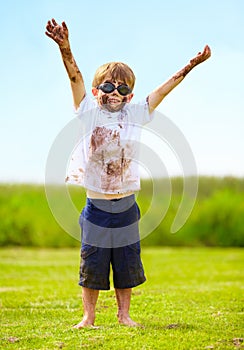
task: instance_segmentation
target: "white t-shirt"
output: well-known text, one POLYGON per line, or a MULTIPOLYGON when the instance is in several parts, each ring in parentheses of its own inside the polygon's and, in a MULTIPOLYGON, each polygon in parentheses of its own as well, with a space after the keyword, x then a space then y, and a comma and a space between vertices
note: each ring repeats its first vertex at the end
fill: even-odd
POLYGON ((79 140, 73 151, 68 165, 66 182, 79 185, 96 192, 111 194, 118 194, 140 190, 139 161, 139 151, 140 137, 142 126, 151 121, 153 117, 153 113, 149 115, 148 103, 146 100, 142 103, 138 104, 126 103, 120 111, 116 112, 110 112, 100 107, 97 102, 86 95, 82 101, 76 113, 80 121, 79 140))

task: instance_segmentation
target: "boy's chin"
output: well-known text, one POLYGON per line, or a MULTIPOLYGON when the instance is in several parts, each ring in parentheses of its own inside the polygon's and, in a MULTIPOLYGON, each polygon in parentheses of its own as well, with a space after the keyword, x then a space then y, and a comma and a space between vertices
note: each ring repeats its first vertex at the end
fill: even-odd
POLYGON ((110 112, 117 112, 121 110, 125 104, 125 102, 123 102, 117 105, 111 104, 102 104, 101 107, 106 110, 110 112))

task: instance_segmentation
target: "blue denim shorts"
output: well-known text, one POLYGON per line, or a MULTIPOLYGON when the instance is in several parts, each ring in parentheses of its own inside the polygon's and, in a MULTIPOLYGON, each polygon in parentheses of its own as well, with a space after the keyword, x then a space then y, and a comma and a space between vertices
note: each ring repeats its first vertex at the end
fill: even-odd
POLYGON ((115 288, 132 288, 146 281, 140 255, 140 241, 138 223, 140 216, 140 212, 133 195, 116 200, 87 199, 86 207, 83 210, 80 217, 80 222, 82 233, 81 262, 80 267, 80 278, 79 285, 92 289, 102 290, 106 290, 110 289, 110 281, 109 279, 111 266, 113 273, 113 283, 115 288))

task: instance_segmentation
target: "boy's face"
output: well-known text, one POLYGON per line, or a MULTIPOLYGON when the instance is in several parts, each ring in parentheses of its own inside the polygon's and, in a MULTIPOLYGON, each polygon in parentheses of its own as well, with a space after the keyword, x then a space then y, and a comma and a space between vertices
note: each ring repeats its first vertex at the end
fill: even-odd
POLYGON ((93 95, 97 98, 97 101, 100 107, 107 110, 111 112, 116 112, 120 110, 121 110, 125 103, 129 103, 131 100, 133 96, 133 94, 128 86, 125 82, 117 81, 118 80, 105 79, 97 88, 93 88, 92 91, 93 95), (106 83, 110 83, 111 84, 106 84, 106 83), (119 90, 116 89, 119 87, 119 90))

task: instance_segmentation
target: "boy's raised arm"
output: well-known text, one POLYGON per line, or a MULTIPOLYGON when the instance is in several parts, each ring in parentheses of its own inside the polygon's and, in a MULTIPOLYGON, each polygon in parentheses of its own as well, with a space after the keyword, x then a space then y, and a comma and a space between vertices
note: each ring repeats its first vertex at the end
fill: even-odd
POLYGON ((81 73, 76 63, 70 48, 68 29, 64 21, 60 26, 53 18, 51 21, 48 21, 45 34, 52 39, 58 44, 66 70, 68 74, 70 80, 73 97, 74 105, 76 109, 78 108, 85 95, 85 88, 83 78, 81 73))
POLYGON ((202 52, 200 52, 192 59, 190 61, 187 65, 175 74, 168 80, 157 88, 150 94, 148 99, 149 107, 149 111, 152 112, 161 102, 184 78, 194 67, 208 59, 211 55, 211 51, 209 46, 207 44, 202 52))

